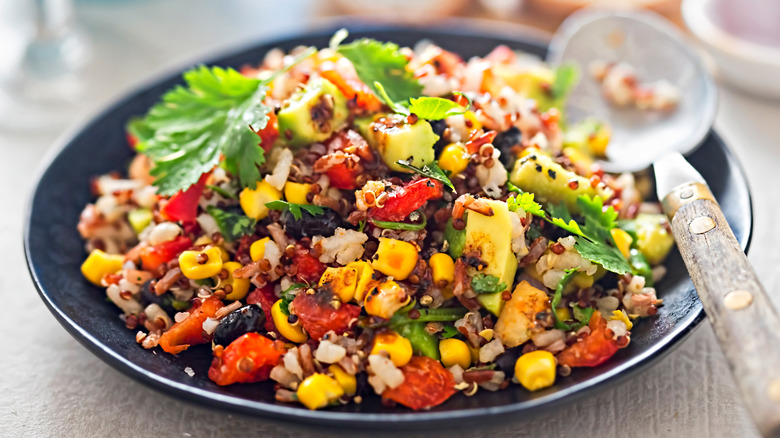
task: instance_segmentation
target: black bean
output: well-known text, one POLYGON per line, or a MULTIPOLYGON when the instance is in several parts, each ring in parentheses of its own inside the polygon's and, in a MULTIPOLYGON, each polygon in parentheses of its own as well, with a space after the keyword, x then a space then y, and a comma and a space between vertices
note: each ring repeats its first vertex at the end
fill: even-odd
POLYGON ((214 333, 214 343, 218 345, 227 346, 236 339, 247 333, 259 332, 263 332, 266 321, 265 315, 261 307, 256 304, 252 304, 233 311, 221 320, 214 333))
POLYGON ((446 121, 442 119, 443 120, 433 120, 429 121, 429 122, 434 133, 439 136, 439 140, 435 143, 434 148, 437 157, 441 151, 446 145, 448 142, 444 138, 443 134, 447 126, 446 121))
POLYGON ((517 157, 512 153, 511 149, 515 146, 520 144, 522 133, 518 128, 513 126, 508 130, 498 134, 493 141, 493 146, 499 149, 501 153, 500 158, 501 162, 507 169, 511 169, 517 157))
POLYGON ((301 219, 296 219, 289 211, 285 211, 282 215, 281 220, 284 224, 284 230, 290 236, 298 240, 304 237, 313 237, 319 235, 327 237, 332 236, 338 227, 345 227, 344 221, 340 214, 334 210, 327 208, 323 208, 323 214, 315 216, 301 208, 301 219))

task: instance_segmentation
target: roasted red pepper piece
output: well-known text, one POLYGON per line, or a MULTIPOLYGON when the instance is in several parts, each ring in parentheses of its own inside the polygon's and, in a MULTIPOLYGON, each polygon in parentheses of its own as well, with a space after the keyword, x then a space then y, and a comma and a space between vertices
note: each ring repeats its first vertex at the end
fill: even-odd
POLYGON ((329 179, 331 186, 339 189, 348 190, 353 190, 357 188, 357 184, 356 180, 358 175, 362 172, 362 168, 357 166, 350 168, 344 163, 339 163, 329 168, 326 173, 329 179))
POLYGON ((619 348, 617 341, 613 337, 611 331, 608 332, 606 321, 597 310, 591 317, 589 324, 591 332, 588 336, 566 348, 557 355, 558 364, 573 367, 593 367, 599 365, 604 362, 615 354, 619 348))
POLYGON ((220 386, 229 385, 235 383, 250 383, 268 380, 271 369, 278 363, 283 352, 276 349, 273 342, 268 338, 257 333, 247 333, 236 339, 217 356, 213 360, 208 373, 209 378, 220 386))
POLYGON ((293 265, 297 267, 297 271, 296 276, 299 281, 309 284, 317 284, 319 281, 327 266, 310 254, 309 250, 306 249, 301 246, 297 246, 293 258, 293 265))
MULTIPOLYGON (((145 246, 139 250, 143 269, 147 271, 156 271, 160 265, 164 264, 178 256, 181 252, 191 247, 192 243, 190 238, 183 236, 179 236, 174 239, 154 246, 145 246)), ((132 249, 131 252, 136 253, 132 249)))
POLYGON ((443 194, 443 186, 441 182, 428 178, 424 178, 407 183, 405 186, 400 187, 389 193, 389 197, 381 208, 371 208, 368 213, 371 218, 383 221, 401 221, 405 219, 414 211, 424 206, 428 200, 440 198, 443 194))
POLYGON ((190 315, 182 321, 174 324, 171 328, 162 335, 159 342, 160 346, 166 353, 177 354, 185 350, 191 345, 206 343, 211 341, 211 336, 204 333, 202 325, 207 318, 214 317, 217 311, 224 306, 223 302, 217 297, 213 295, 201 301, 200 306, 194 306, 188 310, 190 315))
POLYGON ((208 174, 204 174, 200 177, 199 181, 191 186, 186 190, 177 192, 167 200, 160 200, 161 207, 160 213, 163 218, 170 221, 190 222, 195 220, 197 216, 197 209, 199 201, 205 188, 205 184, 208 174))
POLYGON ((274 293, 274 288, 272 284, 267 284, 266 286, 253 290, 247 297, 247 304, 259 304, 263 310, 264 314, 266 318, 265 329, 270 332, 276 330, 271 313, 271 309, 273 305, 278 299, 274 293))
POLYGON ((336 295, 327 288, 323 287, 313 294, 299 293, 291 303, 291 308, 298 317, 306 332, 314 339, 321 339, 328 331, 332 330, 338 334, 346 332, 357 319, 360 313, 360 307, 350 304, 341 303, 336 295), (338 303, 338 308, 334 307, 334 302, 338 303))
POLYGON ((440 404, 456 393, 454 376, 442 366, 439 361, 425 356, 414 356, 409 363, 400 368, 404 375, 404 382, 396 388, 389 388, 382 393, 382 398, 391 400, 415 410, 426 409, 440 404))

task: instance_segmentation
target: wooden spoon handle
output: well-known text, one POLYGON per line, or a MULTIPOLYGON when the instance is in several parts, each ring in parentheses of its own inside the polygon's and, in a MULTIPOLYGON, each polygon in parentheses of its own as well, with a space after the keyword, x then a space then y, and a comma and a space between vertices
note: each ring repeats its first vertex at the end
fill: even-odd
POLYGON ((677 189, 664 199, 664 208, 671 219, 673 234, 701 301, 749 410, 763 436, 780 436, 780 319, 767 294, 708 188, 702 184, 695 183, 677 189))

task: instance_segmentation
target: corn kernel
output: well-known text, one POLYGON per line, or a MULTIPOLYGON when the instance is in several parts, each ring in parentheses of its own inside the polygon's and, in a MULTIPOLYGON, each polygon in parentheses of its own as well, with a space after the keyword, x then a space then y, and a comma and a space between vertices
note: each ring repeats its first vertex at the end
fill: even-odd
POLYGON ((567 307, 563 308, 556 308, 555 310, 556 316, 559 321, 568 321, 572 319, 572 315, 570 309, 567 307))
POLYGON ((439 349, 441 357, 441 361, 444 366, 448 368, 453 366, 458 365, 465 370, 471 366, 472 360, 472 356, 469 347, 464 341, 453 338, 441 340, 439 344, 439 349))
POLYGON ((365 298, 364 307, 367 313, 371 315, 378 316, 385 319, 390 319, 398 309, 408 304, 411 298, 401 286, 394 281, 388 281, 378 285, 375 289, 371 290, 365 298))
POLYGON ((417 263, 419 255, 417 248, 411 243, 389 238, 379 238, 379 244, 376 253, 377 259, 372 262, 373 268, 388 276, 392 276, 397 280, 405 280, 413 271, 417 263))
POLYGON ((234 301, 242 299, 247 295, 251 280, 243 278, 234 278, 234 271, 243 267, 243 264, 233 261, 229 261, 222 264, 222 268, 228 272, 228 278, 219 280, 217 287, 224 289, 226 285, 231 285, 231 292, 226 295, 225 299, 234 301))
POLYGON ((579 272, 572 280, 572 282, 576 287, 581 289, 591 287, 594 281, 593 276, 588 275, 584 272, 579 272))
POLYGON ((612 316, 608 319, 613 320, 619 320, 625 323, 627 330, 631 330, 633 326, 633 324, 624 310, 615 310, 612 312, 612 316))
POLYGON ((334 364, 328 367, 329 372, 333 375, 333 377, 341 387, 345 394, 350 396, 355 394, 357 388, 356 377, 347 373, 341 366, 334 364))
POLYGON ((291 182, 289 181, 285 183, 284 190, 284 196, 287 202, 298 204, 311 204, 307 200, 307 196, 311 188, 311 184, 299 183, 291 182))
POLYGON ((122 269, 124 258, 122 255, 108 254, 98 249, 94 249, 81 266, 81 271, 85 278, 95 285, 100 286, 102 278, 107 274, 115 273, 122 269))
POLYGON ((624 257, 628 259, 630 255, 630 247, 633 241, 633 239, 630 234, 623 230, 618 228, 614 228, 610 230, 610 231, 616 246, 624 257))
POLYGON ((466 149, 465 146, 460 143, 452 143, 444 148, 440 154, 438 164, 441 169, 449 171, 454 175, 463 172, 468 166, 470 159, 470 155, 466 149))
POLYGON ((257 184, 257 188, 253 190, 247 187, 240 193, 239 198, 240 204, 244 212, 248 217, 259 220, 264 219, 268 214, 268 209, 265 205, 266 203, 282 199, 282 192, 271 185, 271 184, 264 180, 257 184))
POLYGON ((387 352, 391 360, 396 367, 401 367, 407 364, 411 359, 413 352, 411 342, 407 339, 395 332, 390 331, 380 333, 375 336, 371 354, 380 354, 381 350, 387 352))
POLYGON ((354 297, 357 284, 357 272, 355 269, 347 267, 340 267, 338 268, 328 267, 319 280, 319 286, 329 283, 331 290, 338 295, 342 302, 349 302, 354 297))
POLYGON ((441 281, 445 281, 447 284, 452 283, 454 276, 454 263, 451 257, 444 253, 437 253, 432 256, 429 261, 429 264, 432 269, 432 275, 434 283, 438 285, 441 281))
POLYGON ((289 323, 288 316, 282 312, 281 307, 282 300, 278 300, 272 307, 271 312, 274 324, 281 335, 290 341, 297 343, 301 343, 306 341, 309 337, 303 331, 302 326, 299 322, 294 325, 289 323))
POLYGON ((601 157, 606 156, 606 152, 611 136, 611 130, 608 124, 601 123, 597 131, 589 136, 587 143, 590 150, 594 155, 601 157))
POLYGON ((556 374, 556 360, 552 353, 542 350, 537 350, 522 355, 517 360, 515 367, 515 376, 521 385, 530 391, 534 391, 554 385, 556 374))
POLYGON ((377 282, 373 278, 374 269, 369 262, 363 261, 355 261, 346 265, 347 268, 354 269, 357 274, 357 283, 353 299, 358 303, 362 302, 367 292, 375 286, 377 282))
POLYGON ((227 250, 220 246, 216 246, 219 250, 220 254, 220 259, 221 259, 223 263, 227 262, 230 260, 230 256, 227 250))
POLYGON ((469 130, 477 130, 482 129, 482 124, 479 120, 476 115, 473 111, 469 110, 464 113, 463 116, 466 121, 471 122, 471 127, 469 127, 469 130))
POLYGON ((252 260, 256 262, 256 261, 261 260, 264 256, 265 248, 265 244, 270 241, 270 237, 265 237, 252 243, 250 247, 250 256, 252 260))
POLYGON ((219 247, 212 246, 207 248, 203 251, 195 251, 191 250, 182 252, 179 257, 179 266, 184 276, 190 279, 197 280, 205 279, 217 275, 222 269, 223 263, 221 257, 221 251, 219 247), (198 259, 206 256, 206 262, 200 263, 198 259))
POLYGON ((335 402, 344 395, 344 391, 337 381, 333 378, 323 374, 315 373, 304 380, 299 386, 296 392, 297 397, 300 402, 309 409, 314 410, 325 407, 335 402))
POLYGON ((193 246, 201 246, 208 245, 213 243, 213 240, 208 236, 205 235, 200 237, 193 242, 193 246))
POLYGON ((473 347, 470 343, 466 343, 469 350, 471 358, 472 363, 475 363, 479 361, 479 352, 480 348, 478 347, 473 347))

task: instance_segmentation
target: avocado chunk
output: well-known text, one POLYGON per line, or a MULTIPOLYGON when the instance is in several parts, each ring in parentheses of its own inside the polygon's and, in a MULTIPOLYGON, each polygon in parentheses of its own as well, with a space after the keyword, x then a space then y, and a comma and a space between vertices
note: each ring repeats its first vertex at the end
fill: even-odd
MULTIPOLYGON (((469 212, 466 228, 465 242, 463 255, 467 257, 476 256, 486 265, 480 272, 487 275, 492 275, 499 278, 511 290, 518 264, 516 257, 512 251, 511 244, 512 222, 508 208, 505 202, 494 200, 483 200, 488 203, 493 212, 493 216, 487 216, 473 211, 469 212)), ((492 294, 481 294, 476 297, 481 305, 487 310, 498 317, 504 304, 501 292, 492 294)))
POLYGON ((667 219, 665 215, 661 214, 650 214, 640 213, 635 220, 637 240, 636 247, 650 265, 656 265, 662 262, 667 256, 674 245, 674 238, 668 231, 666 227, 667 219))
POLYGON ((326 140, 339 128, 344 125, 348 117, 347 100, 335 85, 323 78, 314 78, 303 89, 296 92, 284 103, 277 116, 279 125, 280 139, 290 146, 298 147, 326 140))
POLYGON ((368 123, 364 121, 356 123, 357 129, 374 149, 378 151, 384 162, 391 170, 401 172, 411 172, 396 163, 400 160, 410 160, 410 164, 417 167, 433 162, 435 158, 434 145, 440 137, 435 134, 429 122, 425 120, 419 120, 413 124, 406 123, 406 117, 399 115, 389 115, 368 123))

